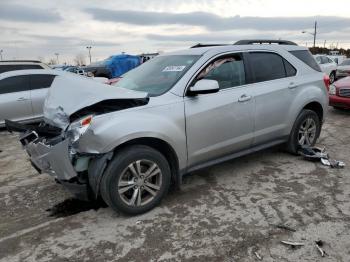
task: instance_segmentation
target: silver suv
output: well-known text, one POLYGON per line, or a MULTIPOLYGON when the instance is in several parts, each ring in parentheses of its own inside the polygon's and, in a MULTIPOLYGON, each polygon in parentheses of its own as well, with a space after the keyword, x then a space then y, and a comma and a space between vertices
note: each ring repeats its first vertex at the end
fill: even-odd
POLYGON ((307 49, 286 41, 240 41, 234 45, 216 46, 198 45, 190 49, 161 55, 128 72, 113 87, 87 80, 60 76, 55 78, 44 107, 45 122, 35 128, 7 121, 8 131, 22 131, 20 139, 30 157, 33 166, 40 172, 47 172, 82 199, 95 199, 101 197, 112 209, 131 214, 137 214, 145 212, 156 206, 166 194, 170 186, 180 185, 183 174, 278 144, 284 144, 288 151, 295 153, 300 146, 314 144, 319 136, 325 116, 328 100, 326 87, 330 79, 322 73, 316 62, 307 49))

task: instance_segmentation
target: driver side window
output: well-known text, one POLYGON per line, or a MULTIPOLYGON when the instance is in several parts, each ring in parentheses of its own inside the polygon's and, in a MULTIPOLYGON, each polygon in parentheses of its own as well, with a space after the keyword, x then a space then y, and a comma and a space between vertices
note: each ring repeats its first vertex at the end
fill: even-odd
POLYGON ((196 81, 203 79, 207 79, 214 80, 218 81, 220 89, 224 89, 228 88, 242 85, 246 84, 245 72, 244 67, 243 58, 241 54, 232 54, 232 55, 221 57, 215 60, 205 67, 199 74, 196 78, 196 81))

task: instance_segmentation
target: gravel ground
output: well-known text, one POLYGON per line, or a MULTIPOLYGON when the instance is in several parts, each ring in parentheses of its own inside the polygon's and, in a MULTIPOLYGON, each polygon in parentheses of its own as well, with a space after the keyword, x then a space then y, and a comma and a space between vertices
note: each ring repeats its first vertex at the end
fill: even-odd
POLYGON ((4 131, 0 132, 0 221, 0 261, 153 261, 259 261, 256 252, 265 261, 349 261, 350 253, 350 149, 349 145, 350 129, 350 113, 329 109, 329 114, 319 141, 319 145, 325 146, 332 157, 344 161, 348 166, 343 169, 333 169, 282 152, 276 148, 267 150, 208 168, 185 177, 181 191, 171 191, 160 206, 149 212, 140 216, 130 217, 116 213, 102 205, 76 201, 47 175, 38 175, 29 163, 17 140, 17 136, 4 131), (316 240, 322 240, 327 255, 322 259, 315 245, 316 240), (304 242, 304 246, 294 248, 281 244, 281 240, 304 242), (293 228, 296 232, 276 227, 276 225, 286 225, 293 228))

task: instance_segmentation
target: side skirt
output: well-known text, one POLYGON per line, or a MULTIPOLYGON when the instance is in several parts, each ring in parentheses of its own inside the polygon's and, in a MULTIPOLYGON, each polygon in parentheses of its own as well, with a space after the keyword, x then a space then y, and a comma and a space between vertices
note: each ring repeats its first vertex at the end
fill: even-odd
POLYGON ((272 147, 286 142, 288 140, 284 139, 280 139, 278 140, 274 140, 274 141, 263 144, 247 149, 227 155, 224 156, 216 159, 207 161, 190 167, 185 170, 181 172, 181 176, 191 172, 205 168, 214 165, 230 160, 246 155, 272 147))

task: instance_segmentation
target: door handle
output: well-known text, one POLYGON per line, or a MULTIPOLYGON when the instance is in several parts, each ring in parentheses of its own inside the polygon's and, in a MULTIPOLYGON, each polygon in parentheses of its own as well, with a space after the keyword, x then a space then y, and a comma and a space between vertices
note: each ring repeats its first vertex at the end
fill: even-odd
POLYGON ((238 102, 245 102, 251 100, 252 96, 244 94, 242 95, 238 98, 238 102))
POLYGON ((24 97, 21 97, 16 100, 18 101, 24 101, 28 100, 28 99, 24 97))
POLYGON ((289 83, 288 87, 289 89, 293 89, 299 86, 298 85, 296 83, 292 82, 290 83, 289 83))

